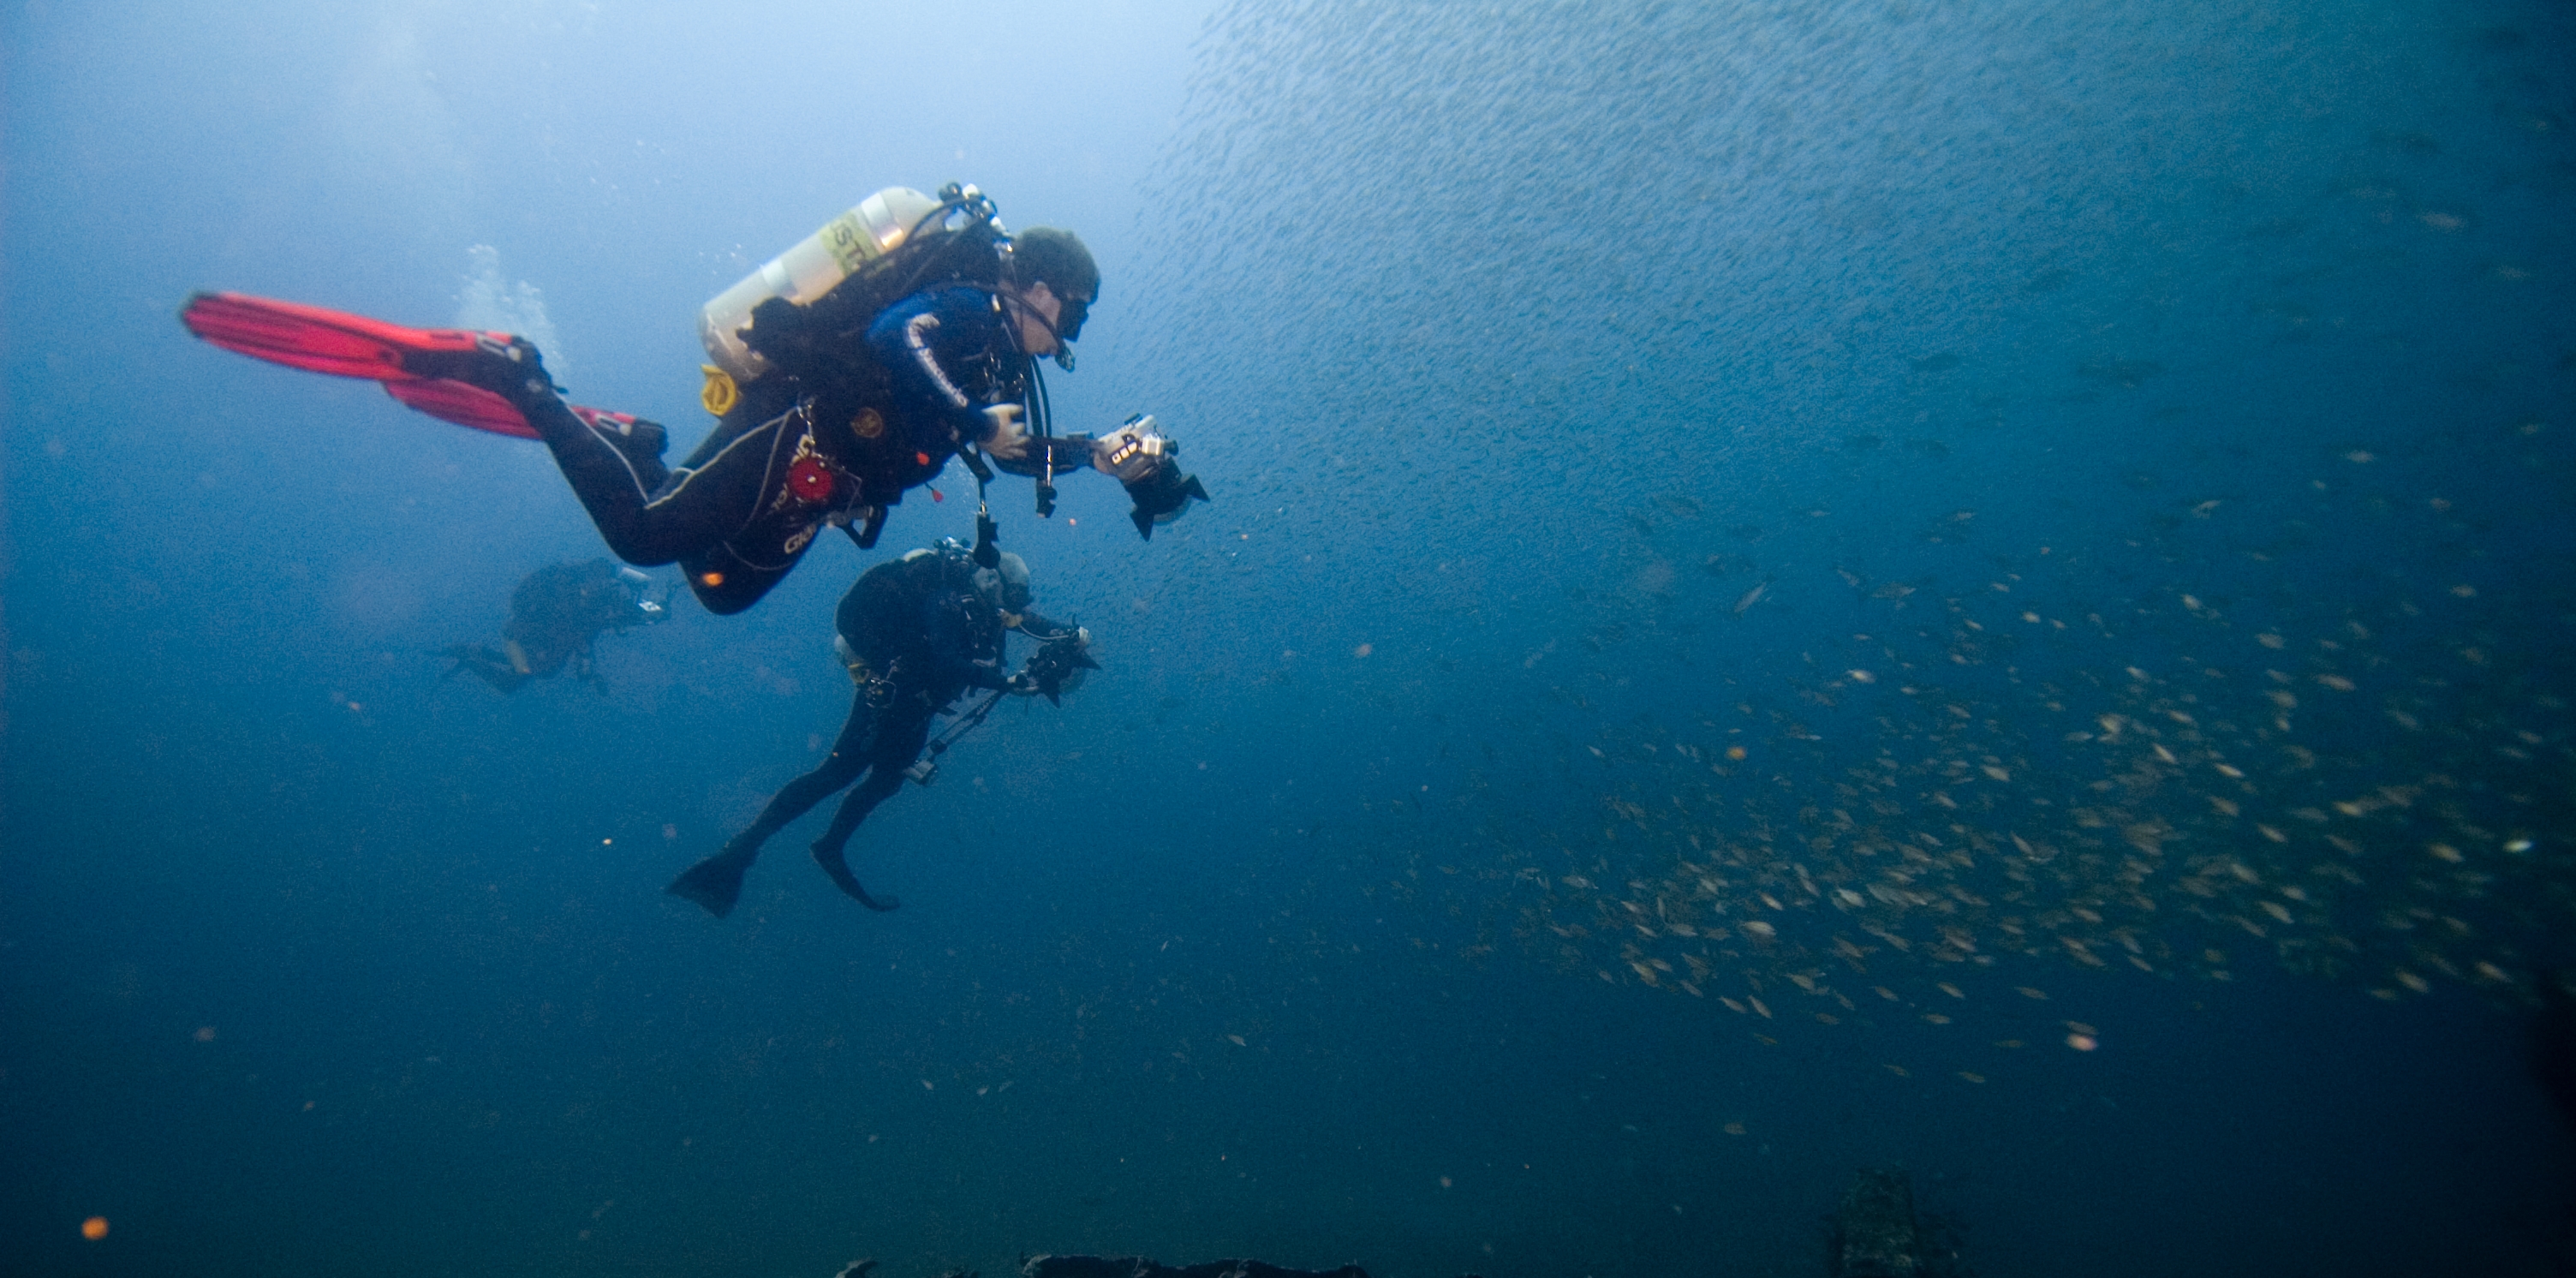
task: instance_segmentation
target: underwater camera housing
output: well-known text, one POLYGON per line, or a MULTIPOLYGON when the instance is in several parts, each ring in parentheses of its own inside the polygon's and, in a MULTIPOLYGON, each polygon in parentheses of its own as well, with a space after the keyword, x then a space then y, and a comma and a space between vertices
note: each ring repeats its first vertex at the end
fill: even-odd
POLYGON ((617 577, 627 591, 636 616, 643 625, 667 621, 671 615, 668 608, 669 588, 666 583, 657 590, 651 576, 631 567, 619 567, 617 577))
POLYGON ((1116 477, 1134 502, 1129 518, 1148 541, 1155 526, 1173 522, 1185 513, 1189 500, 1210 500, 1198 479, 1182 472, 1177 461, 1179 444, 1160 432, 1151 414, 1138 414, 1093 443, 1095 468, 1116 477))
POLYGON ((1060 704, 1061 694, 1079 689, 1086 671, 1101 668, 1088 652, 1090 637, 1087 630, 1078 627, 1046 641, 1026 662, 1022 673, 1051 704, 1060 704))

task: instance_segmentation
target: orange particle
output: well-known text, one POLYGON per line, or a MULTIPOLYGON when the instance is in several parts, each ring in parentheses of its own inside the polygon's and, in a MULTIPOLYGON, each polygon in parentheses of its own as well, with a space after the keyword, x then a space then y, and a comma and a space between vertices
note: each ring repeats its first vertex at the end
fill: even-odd
POLYGON ((707 588, 719 587, 724 583, 725 577, 721 572, 712 571, 701 574, 700 583, 707 588))
POLYGON ((93 1241, 102 1240, 109 1233, 109 1223, 104 1216, 92 1216, 83 1221, 80 1228, 81 1234, 85 1239, 93 1241))
POLYGON ((2095 1050, 2098 1046, 2098 1041, 2093 1036, 2077 1033, 2067 1035, 2066 1044, 2074 1050, 2087 1052, 2095 1050))
POLYGON ((1743 746, 1731 746, 1725 752, 1725 757, 1732 761, 1741 761, 1747 757, 1747 752, 1743 746))

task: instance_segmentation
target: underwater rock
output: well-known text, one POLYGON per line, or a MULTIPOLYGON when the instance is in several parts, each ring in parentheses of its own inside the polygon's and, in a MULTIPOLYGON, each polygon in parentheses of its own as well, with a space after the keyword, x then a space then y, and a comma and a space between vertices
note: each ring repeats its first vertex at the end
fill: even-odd
POLYGON ((1222 1260, 1180 1267, 1167 1266, 1146 1257, 1033 1256, 1022 1265, 1022 1278, 1369 1278, 1364 1270, 1352 1263, 1329 1271, 1292 1270, 1257 1260, 1222 1260))
POLYGON ((1888 1275, 1907 1275, 1911 1278, 1969 1278, 1973 1271, 1965 1259, 1961 1227, 1955 1217, 1921 1210, 1915 1203, 1909 1176, 1903 1169, 1862 1169, 1838 1211, 1826 1219, 1830 1230, 1827 1272, 1835 1278, 1881 1278, 1888 1275))
POLYGON ((1834 1278, 1909 1278, 1923 1271, 1910 1179, 1903 1170, 1865 1168, 1845 1195, 1841 1208, 1833 1216, 1828 1272, 1834 1278))

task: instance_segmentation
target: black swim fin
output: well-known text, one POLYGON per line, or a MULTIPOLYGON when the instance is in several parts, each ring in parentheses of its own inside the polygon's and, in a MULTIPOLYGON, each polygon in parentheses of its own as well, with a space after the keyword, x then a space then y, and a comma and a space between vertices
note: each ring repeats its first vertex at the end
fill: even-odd
POLYGON ((755 859, 756 853, 740 853, 728 850, 709 857, 690 867, 666 888, 667 893, 695 902, 719 918, 727 917, 738 902, 743 878, 755 859))
POLYGON ((873 911, 888 912, 898 909, 901 903, 899 899, 889 894, 879 898, 868 893, 847 867, 843 850, 815 846, 811 852, 817 863, 843 892, 873 911))

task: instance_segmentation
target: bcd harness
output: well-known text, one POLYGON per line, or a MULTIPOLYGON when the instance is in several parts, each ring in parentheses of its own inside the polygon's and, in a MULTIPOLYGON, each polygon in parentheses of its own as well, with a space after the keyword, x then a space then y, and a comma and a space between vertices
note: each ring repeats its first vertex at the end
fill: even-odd
MULTIPOLYGON (((971 286, 994 294, 994 306, 1003 307, 998 291, 1015 280, 1011 241, 992 200, 975 187, 951 183, 940 190, 936 207, 915 221, 895 248, 860 265, 823 295, 804 305, 775 295, 754 305, 739 340, 770 366, 750 383, 752 387, 782 376, 798 386, 797 406, 808 415, 808 426, 837 435, 825 445, 803 476, 790 474, 789 490, 799 499, 821 505, 849 483, 859 499, 824 517, 844 527, 862 548, 873 548, 888 507, 900 500, 906 461, 923 468, 938 460, 925 454, 906 459, 899 435, 883 419, 892 381, 865 341, 866 332, 887 309, 923 290, 942 285, 971 286), (817 411, 824 402, 854 407, 844 430, 835 413, 817 411)), ((1042 517, 1053 513, 1055 464, 1050 407, 1042 373, 1021 347, 1006 313, 1001 328, 1019 367, 1012 378, 1029 435, 1045 459, 1037 479, 1037 508, 1042 517)), ((734 408, 749 388, 724 369, 705 364, 701 404, 720 417, 734 408)), ((924 330, 936 325, 925 315, 905 335, 931 381, 957 408, 973 407, 949 376, 929 357, 924 330)), ((951 448, 983 487, 993 475, 977 444, 951 434, 951 448)))

